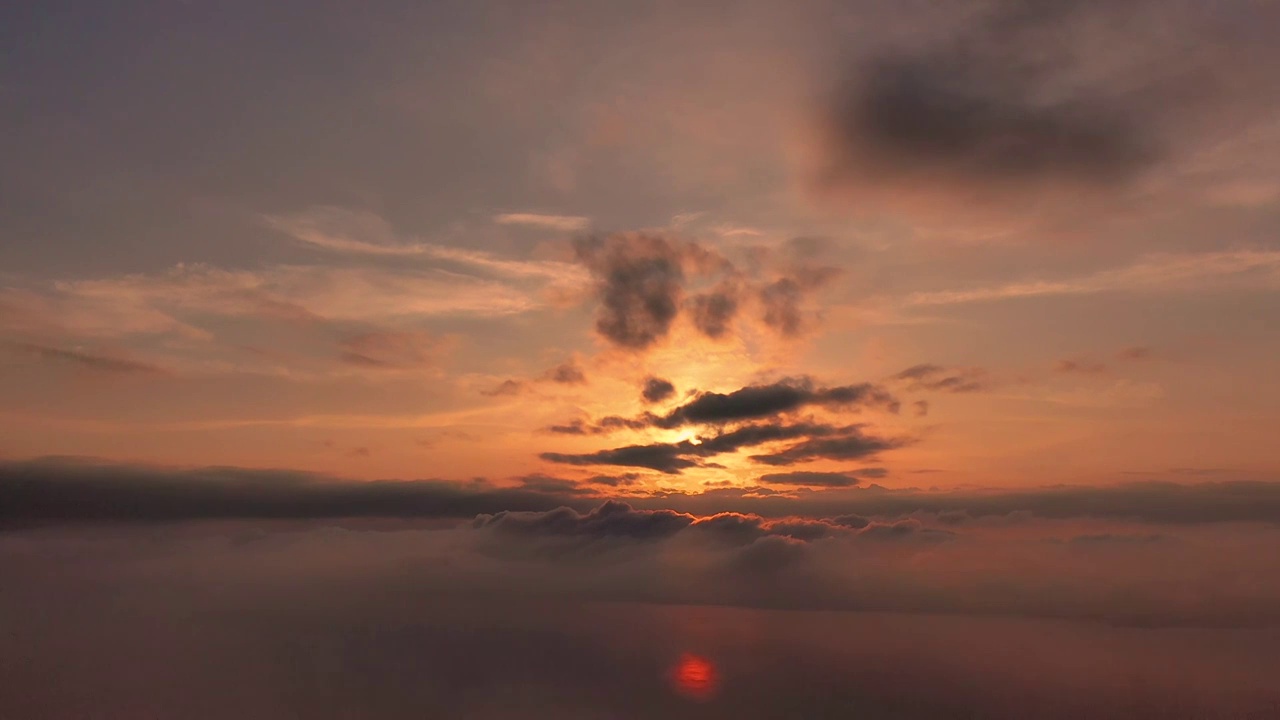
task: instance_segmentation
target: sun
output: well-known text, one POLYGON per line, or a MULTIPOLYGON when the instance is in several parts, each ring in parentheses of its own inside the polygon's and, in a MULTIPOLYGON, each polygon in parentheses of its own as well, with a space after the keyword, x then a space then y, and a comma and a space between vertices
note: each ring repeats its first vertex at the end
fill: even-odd
POLYGON ((705 658, 691 653, 683 653, 671 671, 672 688, 681 695, 694 700, 703 701, 708 700, 714 696, 718 689, 719 680, 714 664, 705 658))

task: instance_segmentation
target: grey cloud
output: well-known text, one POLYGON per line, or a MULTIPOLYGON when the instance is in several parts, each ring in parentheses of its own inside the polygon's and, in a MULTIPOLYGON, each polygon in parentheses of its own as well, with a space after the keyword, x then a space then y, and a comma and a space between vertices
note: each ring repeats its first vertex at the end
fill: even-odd
POLYGON ((752 266, 755 277, 748 277, 720 254, 697 243, 642 233, 628 233, 580 239, 574 244, 578 260, 590 271, 596 282, 596 296, 600 303, 595 328, 598 334, 617 347, 643 352, 667 336, 680 313, 684 312, 697 332, 716 340, 728 334, 745 301, 753 298, 760 303, 763 325, 787 337, 802 332, 807 321, 802 308, 806 296, 840 274, 836 267, 814 264, 809 257, 816 252, 816 244, 800 242, 788 245, 789 259, 774 261, 766 259, 752 266))
POLYGON ((932 364, 920 364, 908 368, 892 376, 893 380, 904 382, 908 390, 960 393, 976 392, 986 389, 986 372, 978 368, 947 368, 932 364))
MULTIPOLYGON (((841 273, 838 268, 801 262, 790 267, 789 274, 759 288, 758 295, 763 311, 762 320, 764 324, 785 337, 796 337, 805 329, 806 321, 803 305, 807 294, 825 285, 841 273)), ((788 248, 803 248, 805 244, 794 242, 788 248)))
POLYGON ((661 402, 675 394, 675 387, 670 381, 655 377, 648 377, 644 382, 642 390, 642 397, 646 402, 653 403, 661 402))
POLYGON ((566 362, 547 371, 543 376, 549 381, 562 384, 582 384, 587 382, 586 376, 581 368, 575 362, 566 362))
POLYGON ((595 327, 599 334, 619 347, 635 350, 646 349, 666 336, 679 311, 684 291, 684 253, 682 247, 662 237, 637 234, 582 238, 575 242, 577 257, 592 273, 597 282, 601 306, 595 327))
POLYGON ((695 327, 705 336, 715 339, 720 338, 727 334, 738 311, 738 301, 734 292, 728 289, 722 289, 717 291, 700 294, 689 298, 686 305, 695 327))
POLYGON ((1161 153, 1152 141, 1152 105, 1099 83, 1065 82, 1080 62, 1069 39, 1081 24, 1107 17, 1113 24, 1120 13, 1103 15, 1097 11, 1107 6, 1092 2, 1074 1, 1058 3, 997 2, 987 17, 959 30, 949 43, 885 54, 862 67, 828 109, 837 163, 828 170, 837 177, 903 176, 1004 184, 1057 180, 1108 186, 1125 181, 1157 160, 1161 153))

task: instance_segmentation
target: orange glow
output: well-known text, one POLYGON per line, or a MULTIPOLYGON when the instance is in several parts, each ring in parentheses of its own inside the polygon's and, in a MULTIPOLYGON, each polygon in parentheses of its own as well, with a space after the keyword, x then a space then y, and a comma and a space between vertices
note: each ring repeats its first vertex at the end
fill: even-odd
POLYGON ((689 653, 684 653, 680 658, 671 673, 673 688, 680 694, 691 699, 702 701, 707 700, 714 696, 718 688, 718 677, 714 666, 708 659, 689 653))

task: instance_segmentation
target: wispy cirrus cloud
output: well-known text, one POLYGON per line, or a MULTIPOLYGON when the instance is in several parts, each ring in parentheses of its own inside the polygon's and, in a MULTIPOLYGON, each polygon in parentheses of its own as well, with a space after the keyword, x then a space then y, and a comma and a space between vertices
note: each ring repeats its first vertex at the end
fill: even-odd
POLYGON ((33 343, 11 342, 0 342, 0 349, 14 355, 31 358, 43 362, 63 363, 89 370, 112 373, 133 374, 152 374, 164 372, 161 368, 152 364, 101 354, 52 347, 33 343))
POLYGON ((904 303, 909 306, 935 306, 998 301, 1035 297, 1082 295, 1121 292, 1157 292, 1199 287, 1215 282, 1247 283, 1269 289, 1280 288, 1280 250, 1238 250, 1209 253, 1163 254, 1149 255, 1127 266, 1099 271, 1091 274, 1056 280, 1027 280, 991 286, 956 290, 921 292, 908 295, 904 303))
POLYGON ((504 213, 493 216, 493 222, 504 225, 518 225, 569 232, 585 230, 591 225, 589 218, 578 216, 572 216, 532 213, 504 213))
POLYGON ((404 237, 382 217, 368 212, 332 207, 314 207, 297 213, 265 216, 264 221, 269 226, 308 246, 330 252, 349 255, 380 256, 420 259, 424 261, 456 266, 459 270, 510 279, 549 280, 564 284, 585 284, 588 279, 587 273, 575 264, 550 260, 519 259, 503 257, 479 250, 418 241, 404 237))
POLYGON ((536 293, 502 282, 434 269, 279 265, 253 270, 227 270, 205 265, 178 265, 160 273, 123 275, 94 279, 57 281, 4 290, 5 310, 0 319, 9 329, 28 329, 36 325, 69 334, 103 337, 179 332, 200 335, 199 326, 211 317, 252 317, 291 321, 326 320, 351 321, 380 321, 441 316, 506 316, 534 310, 544 304, 536 293))

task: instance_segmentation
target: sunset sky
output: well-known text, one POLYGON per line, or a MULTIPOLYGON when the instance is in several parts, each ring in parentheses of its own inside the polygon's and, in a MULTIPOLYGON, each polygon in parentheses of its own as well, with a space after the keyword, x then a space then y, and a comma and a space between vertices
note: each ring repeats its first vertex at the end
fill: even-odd
MULTIPOLYGON (((0 535, 0 566, 41 579, 0 605, 17 614, 74 587, 111 587, 123 577, 169 577, 178 552, 241 581, 289 566, 322 585, 368 563, 420 563, 437 587, 490 596, 547 564, 544 591, 556 598, 774 609, 897 611, 1275 628, 1280 593, 1280 364, 1280 5, 1265 0, 721 2, 462 1, 126 2, 15 3, 0 13, 0 515, 0 521, 71 529, 0 535), (177 550, 155 559, 146 539, 113 536, 105 550, 78 524, 88 520, 166 520, 177 550), (552 567, 567 543, 593 540, 627 556, 588 580, 552 567), (33 558, 81 554, 130 567, 63 583, 41 575, 33 558), (236 553, 244 532, 297 538, 247 561, 236 553), (409 522, 395 532, 324 534, 333 522, 409 522), (185 521, 236 523, 225 535, 185 521)), ((1203 691, 1252 709, 1252 669, 1203 691)), ((1153 687, 1176 686, 1180 672, 1135 659, 1153 687)), ((26 676, 0 662, 0 681, 26 676)))
MULTIPOLYGON (((576 437, 547 431, 554 425, 670 409, 696 395, 807 377, 817 387, 875 384, 900 402, 890 408, 802 407, 797 416, 865 427, 905 445, 858 462, 814 461, 824 469, 886 468, 896 485, 932 485, 1114 482, 1137 474, 1261 478, 1280 471, 1272 434, 1280 418, 1278 298, 1280 198, 1273 8, 1247 2, 935 8, 931 3, 553 4, 435 2, 356 11, 342 4, 145 4, 40 12, 6 22, 3 200, 0 450, 12 458, 70 454, 145 463, 293 468, 364 478, 512 479, 539 472, 577 481, 607 467, 566 467, 538 457, 707 435, 703 424, 576 437), (639 397, 647 376, 671 381, 675 392, 651 406, 639 397), (699 311, 721 314, 708 333, 699 311)), ((709 482, 751 486, 762 468, 737 451, 670 477, 640 469, 636 489, 696 489, 709 482)))

